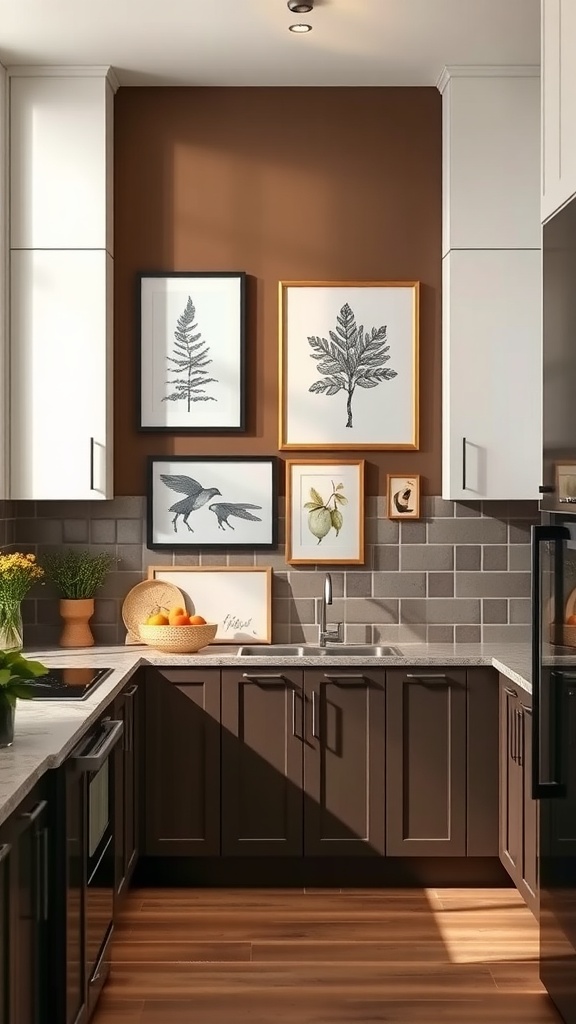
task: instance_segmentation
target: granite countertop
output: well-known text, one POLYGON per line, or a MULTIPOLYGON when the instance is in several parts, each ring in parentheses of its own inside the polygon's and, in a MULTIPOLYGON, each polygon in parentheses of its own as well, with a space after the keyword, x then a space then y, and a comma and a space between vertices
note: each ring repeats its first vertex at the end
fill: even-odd
MULTIPOLYGON (((236 646, 214 646, 199 654, 181 655, 163 654, 139 645, 129 646, 98 647, 69 651, 56 648, 27 651, 25 656, 39 660, 51 667, 111 667, 113 671, 86 701, 19 701, 16 716, 15 739, 13 747, 0 750, 0 824, 8 817, 46 771, 61 764, 93 723, 114 699, 137 669, 144 665, 216 667, 277 665, 279 661, 263 645, 261 654, 239 659, 236 646)), ((281 658, 282 665, 300 667, 337 665, 341 667, 359 665, 388 667, 401 666, 491 666, 528 692, 531 692, 530 647, 525 644, 493 645, 470 644, 401 644, 399 655, 380 658, 336 656, 281 658)))

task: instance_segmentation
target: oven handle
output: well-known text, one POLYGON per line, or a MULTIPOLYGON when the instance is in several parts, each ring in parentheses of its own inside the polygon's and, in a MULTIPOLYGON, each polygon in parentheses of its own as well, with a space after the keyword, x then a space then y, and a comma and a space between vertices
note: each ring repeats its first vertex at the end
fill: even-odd
POLYGON ((122 735, 124 727, 123 721, 109 720, 103 723, 102 729, 102 733, 92 748, 89 752, 74 756, 73 760, 78 767, 83 772, 89 772, 98 771, 103 765, 122 735))

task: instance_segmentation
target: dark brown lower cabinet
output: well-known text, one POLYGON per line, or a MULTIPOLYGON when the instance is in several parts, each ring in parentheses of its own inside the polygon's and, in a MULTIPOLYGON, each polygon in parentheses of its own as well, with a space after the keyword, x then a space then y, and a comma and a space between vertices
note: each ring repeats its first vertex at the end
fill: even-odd
POLYGON ((466 781, 467 771, 466 672, 462 670, 416 668, 411 670, 395 669, 386 672, 386 808, 387 830, 386 851, 388 856, 466 856, 466 781))
POLYGON ((138 858, 139 848, 139 798, 140 743, 141 705, 142 687, 136 682, 128 685, 115 702, 114 718, 123 722, 124 728, 122 742, 117 748, 115 766, 115 835, 116 857, 116 896, 121 898, 126 892, 138 858))
POLYGON ((531 790, 532 741, 531 736, 531 696, 502 676, 500 682, 500 756, 499 760, 500 782, 500 859, 530 909, 538 915, 538 803, 532 799, 531 790))
POLYGON ((290 669, 247 668, 244 672, 225 668, 222 673, 222 850, 223 856, 300 856, 303 852, 303 733, 304 721, 302 672, 290 669))
POLYGON ((147 855, 178 856, 218 856, 220 852, 220 673, 218 669, 164 668, 160 670, 148 670, 145 682, 145 753, 143 772, 145 798, 144 815, 144 851, 147 855))
POLYGON ((0 1024, 12 1024, 14 1017, 12 1011, 13 989, 11 973, 10 923, 11 915, 10 884, 13 861, 12 856, 12 847, 8 828, 0 825, 0 1024))
POLYGON ((499 682, 497 673, 492 668, 474 668, 467 671, 467 795, 466 852, 468 857, 499 857, 499 682))
POLYGON ((385 854, 385 674, 382 669, 308 669, 305 674, 306 740, 304 747, 304 852, 306 856, 385 854))

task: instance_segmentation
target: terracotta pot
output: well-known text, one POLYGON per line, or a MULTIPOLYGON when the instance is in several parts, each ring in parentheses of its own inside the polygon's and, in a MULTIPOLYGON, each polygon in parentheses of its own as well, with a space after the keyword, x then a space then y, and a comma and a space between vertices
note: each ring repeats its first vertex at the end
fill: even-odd
POLYGON ((94 598, 86 599, 61 599, 59 607, 61 617, 64 623, 63 629, 59 641, 60 646, 69 648, 93 646, 95 642, 89 625, 89 621, 94 613, 94 598))

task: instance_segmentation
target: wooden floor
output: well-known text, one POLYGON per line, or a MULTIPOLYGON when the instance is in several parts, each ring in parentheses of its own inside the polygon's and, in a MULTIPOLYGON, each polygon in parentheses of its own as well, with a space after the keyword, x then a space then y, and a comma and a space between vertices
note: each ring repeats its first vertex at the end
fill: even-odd
POLYGON ((116 935, 111 976, 102 998, 94 1024, 379 1024, 558 1024, 560 1019, 537 977, 537 924, 514 889, 478 890, 142 890, 132 891, 116 935))

